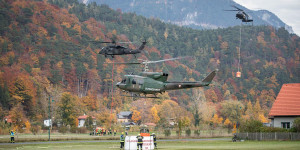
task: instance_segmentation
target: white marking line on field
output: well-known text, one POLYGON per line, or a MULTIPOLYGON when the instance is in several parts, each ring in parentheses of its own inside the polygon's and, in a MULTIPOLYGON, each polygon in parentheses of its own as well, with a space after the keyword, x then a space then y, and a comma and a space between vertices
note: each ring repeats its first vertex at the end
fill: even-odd
POLYGON ((113 147, 108 147, 112 149, 119 148, 119 146, 113 145, 113 147), (116 147, 115 148, 115 146, 116 146, 116 147))
POLYGON ((72 148, 74 146, 63 146, 66 147, 72 148))
POLYGON ((37 148, 44 149, 48 149, 48 147, 39 147, 37 148))

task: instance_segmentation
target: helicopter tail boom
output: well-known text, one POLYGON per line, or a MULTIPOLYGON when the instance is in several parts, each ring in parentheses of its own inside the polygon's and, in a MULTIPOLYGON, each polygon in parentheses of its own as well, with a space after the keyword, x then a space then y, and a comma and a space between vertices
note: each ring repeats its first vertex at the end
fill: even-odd
POLYGON ((142 45, 137 49, 139 50, 143 50, 147 42, 146 43, 146 39, 143 43, 142 41, 142 45))
POLYGON ((216 70, 212 72, 209 75, 201 81, 191 82, 166 82, 165 89, 163 90, 171 90, 184 89, 198 87, 208 86, 212 81, 216 74, 217 70, 216 70))

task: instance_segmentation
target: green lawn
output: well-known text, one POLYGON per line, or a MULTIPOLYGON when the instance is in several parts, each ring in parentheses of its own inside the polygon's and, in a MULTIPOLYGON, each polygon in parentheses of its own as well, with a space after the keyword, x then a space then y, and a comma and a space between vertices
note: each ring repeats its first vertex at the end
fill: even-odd
MULTIPOLYGON (((300 141, 254 141, 236 142, 234 143, 229 141, 219 140, 214 141, 164 141, 158 142, 159 149, 168 150, 187 150, 210 149, 265 149, 279 150, 283 149, 287 150, 290 149, 300 149, 300 141)), ((17 144, 13 145, 0 145, 0 149, 19 149, 26 150, 39 149, 70 150, 82 150, 87 149, 91 150, 95 149, 106 150, 110 149, 113 150, 119 150, 119 142, 102 142, 104 143, 99 142, 95 143, 86 142, 84 143, 64 143, 42 144, 31 144, 21 145, 17 144)))

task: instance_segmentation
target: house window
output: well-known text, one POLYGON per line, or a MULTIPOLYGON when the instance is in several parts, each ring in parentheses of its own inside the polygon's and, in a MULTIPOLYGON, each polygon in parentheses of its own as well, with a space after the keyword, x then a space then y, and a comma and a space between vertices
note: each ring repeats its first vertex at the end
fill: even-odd
POLYGON ((281 122, 281 127, 287 129, 291 128, 290 127, 290 122, 281 122))

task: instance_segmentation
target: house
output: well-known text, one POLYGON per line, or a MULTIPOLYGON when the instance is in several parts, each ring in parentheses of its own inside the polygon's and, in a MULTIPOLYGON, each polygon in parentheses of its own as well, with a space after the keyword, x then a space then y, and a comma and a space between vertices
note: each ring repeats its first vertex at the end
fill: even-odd
MULTIPOLYGON (((78 119, 78 127, 84 127, 84 126, 86 119, 90 116, 86 115, 82 115, 84 116, 80 116, 76 119, 78 119)), ((96 119, 95 121, 96 118, 92 116, 93 121, 93 125, 96 125, 96 119)))
POLYGON ((281 89, 269 113, 269 119, 271 119, 271 126, 274 127, 286 128, 287 129, 291 128, 295 119, 295 118, 300 117, 300 83, 291 83, 289 84, 283 84, 281 89))
POLYGON ((52 120, 50 119, 46 119, 48 120, 44 120, 44 126, 47 127, 52 126, 52 120))
POLYGON ((122 111, 124 112, 119 112, 121 113, 117 114, 117 122, 122 122, 120 123, 129 122, 131 120, 132 116, 132 112, 130 111, 122 111))
POLYGON ((5 122, 6 125, 7 123, 10 124, 12 123, 11 116, 12 115, 7 115, 9 116, 6 116, 3 118, 5 122))

